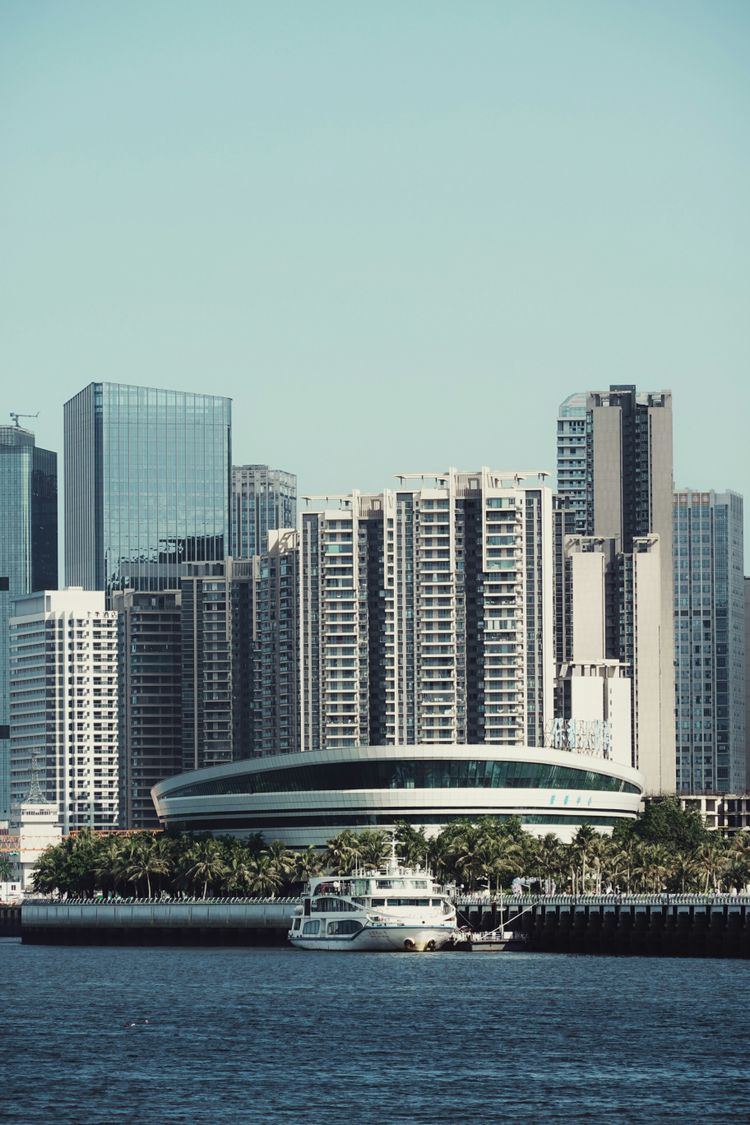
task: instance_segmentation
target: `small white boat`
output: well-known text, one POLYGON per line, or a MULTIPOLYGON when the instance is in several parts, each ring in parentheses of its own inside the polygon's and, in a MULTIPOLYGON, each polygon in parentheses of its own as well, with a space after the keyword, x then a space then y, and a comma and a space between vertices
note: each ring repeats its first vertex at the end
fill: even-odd
POLYGON ((457 943, 456 948, 463 948, 468 951, 491 952, 508 952, 524 950, 527 946, 528 938, 524 933, 499 929, 494 931, 484 932, 463 932, 463 941, 457 943))
POLYGON ((456 911, 445 890, 425 870, 400 866, 394 853, 387 867, 343 876, 320 876, 309 881, 302 898, 302 905, 297 908, 288 937, 292 945, 304 949, 351 951, 421 951, 438 949, 450 943, 457 934, 456 911))

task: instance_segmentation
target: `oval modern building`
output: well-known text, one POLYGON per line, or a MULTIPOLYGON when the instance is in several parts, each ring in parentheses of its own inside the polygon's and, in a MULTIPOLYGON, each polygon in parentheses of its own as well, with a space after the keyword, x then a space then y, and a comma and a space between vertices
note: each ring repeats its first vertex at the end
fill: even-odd
POLYGON ((159 819, 167 829, 241 836, 260 832, 267 841, 279 839, 291 848, 320 847, 344 829, 389 828, 404 820, 432 835, 454 819, 518 816, 526 829, 540 836, 551 831, 567 842, 582 823, 609 833, 619 821, 636 817, 644 788, 636 770, 599 757, 544 748, 424 744, 420 745, 348 748, 251 759, 179 774, 154 786, 152 795, 159 819))

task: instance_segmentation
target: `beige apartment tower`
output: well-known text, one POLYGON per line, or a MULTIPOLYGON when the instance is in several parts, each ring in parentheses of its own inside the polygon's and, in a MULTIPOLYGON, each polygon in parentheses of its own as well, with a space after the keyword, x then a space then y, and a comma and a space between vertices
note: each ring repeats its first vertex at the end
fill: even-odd
MULTIPOLYGON (((608 544, 608 584, 603 615, 597 627, 605 632, 607 657, 618 659, 628 667, 632 680, 632 761, 645 777, 647 793, 674 793, 676 781, 672 525, 673 488, 672 469, 672 404, 670 391, 638 393, 635 386, 616 385, 603 392, 588 392, 585 402, 585 426, 581 402, 576 413, 576 433, 570 433, 570 399, 563 404, 558 429, 559 504, 579 513, 578 523, 587 535, 608 544), (575 473, 567 469, 569 463, 580 466, 575 473)), ((568 611, 577 605, 577 615, 597 616, 597 609, 588 603, 583 569, 601 565, 590 560, 579 567, 578 596, 568 600, 568 611)))

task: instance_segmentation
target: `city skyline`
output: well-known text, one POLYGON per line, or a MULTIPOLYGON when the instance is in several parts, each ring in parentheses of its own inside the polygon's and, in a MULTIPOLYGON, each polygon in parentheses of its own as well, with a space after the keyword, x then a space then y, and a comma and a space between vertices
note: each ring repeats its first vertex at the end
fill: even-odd
MULTIPOLYGON (((345 480, 315 487, 308 482, 322 479, 321 470, 305 475, 294 461, 294 452, 283 448, 266 464, 253 459, 253 465, 259 469, 297 478, 297 512, 305 511, 305 496, 310 495, 338 495, 356 489, 362 492, 376 492, 395 487, 401 470, 394 469, 394 464, 400 464, 404 472, 415 472, 420 468, 412 457, 400 462, 392 461, 387 441, 382 448, 383 478, 371 486, 360 473, 360 462, 353 463, 345 480), (280 464, 284 464, 284 471, 273 467, 280 464)), ((489 467, 508 464, 531 465, 549 473, 548 482, 555 492, 560 484, 557 474, 557 436, 554 425, 560 409, 567 400, 580 397, 584 402, 592 387, 580 387, 576 390, 562 387, 558 399, 550 404, 550 413, 540 407, 534 417, 534 451, 545 445, 546 459, 531 450, 514 463, 503 457, 501 447, 493 460, 470 459, 464 464, 446 457, 431 464, 435 471, 444 472, 451 468, 467 472, 473 464, 485 464, 489 467), (537 424, 543 416, 544 424, 537 424)), ((24 425, 35 437, 36 443, 58 454, 58 483, 59 566, 60 582, 67 581, 64 565, 64 436, 63 409, 65 402, 60 399, 57 426, 40 425, 40 418, 24 418, 24 425), (60 446, 51 445, 45 435, 56 430, 60 446)), ((745 495, 741 487, 730 481, 720 485, 712 483, 717 477, 716 471, 696 464, 693 482, 687 483, 678 473, 677 451, 686 444, 679 428, 680 402, 675 403, 673 393, 673 447, 674 457, 673 482, 675 490, 734 492, 745 495)), ((232 435, 232 469, 240 471, 248 466, 244 453, 248 444, 237 432, 235 401, 230 395, 233 416, 232 435)), ((168 387, 143 382, 121 384, 146 390, 173 390, 189 394, 206 394, 205 390, 186 390, 178 386, 168 387)), ((744 570, 750 573, 750 536, 745 543, 744 570)), ((604 378, 596 387, 603 388, 611 384, 604 378)), ((637 387, 639 393, 646 384, 638 380, 637 387)), ((74 398, 81 390, 80 386, 69 397, 74 398)), ((518 430, 514 423, 503 428, 518 430)), ((748 473, 748 492, 750 496, 750 473, 748 473)), ((669 391, 669 387, 659 387, 659 391, 669 391)), ((450 439, 445 445, 450 448, 450 439)))
POLYGON ((0 312, 8 393, 3 412, 41 412, 35 427, 39 445, 62 452, 61 404, 92 379, 221 394, 234 399, 235 463, 281 465, 298 475, 301 493, 391 487, 393 468, 555 463, 551 419, 566 394, 623 382, 672 391, 675 407, 675 486, 750 493, 743 421, 750 411, 746 197, 750 183, 748 46, 750 14, 745 6, 665 3, 542 5, 532 8, 479 5, 470 18, 453 5, 381 5, 365 27, 354 10, 332 3, 315 12, 228 4, 222 16, 187 2, 173 20, 167 5, 120 12, 73 5, 11 5, 0 18, 0 90, 10 122, 3 144, 4 263, 8 284, 0 312))

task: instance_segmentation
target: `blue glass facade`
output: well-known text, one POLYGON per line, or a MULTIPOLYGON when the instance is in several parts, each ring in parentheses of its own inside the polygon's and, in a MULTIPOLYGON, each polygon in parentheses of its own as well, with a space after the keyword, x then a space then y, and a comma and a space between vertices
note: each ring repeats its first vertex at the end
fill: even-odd
POLYGON ((170 798, 206 795, 285 793, 379 789, 459 789, 474 788, 567 789, 638 794, 638 786, 610 774, 552 763, 477 760, 467 757, 453 760, 410 760, 364 761, 305 764, 284 769, 260 771, 187 784, 170 790, 170 798))
POLYGON ((745 677, 743 539, 743 500, 738 494, 679 490, 674 496, 674 586, 676 693, 677 788, 682 792, 744 792, 747 784, 745 762, 745 677))
POLYGON ((39 590, 57 588, 57 458, 55 453, 36 447, 33 434, 17 426, 1 426, 0 431, 0 819, 8 818, 10 800, 9 681, 9 622, 15 598, 39 590))
POLYGON ((222 397, 110 383, 91 383, 65 405, 65 563, 67 584, 106 590, 109 605, 114 590, 156 591, 176 587, 187 563, 221 561, 230 545, 231 400, 222 397))

